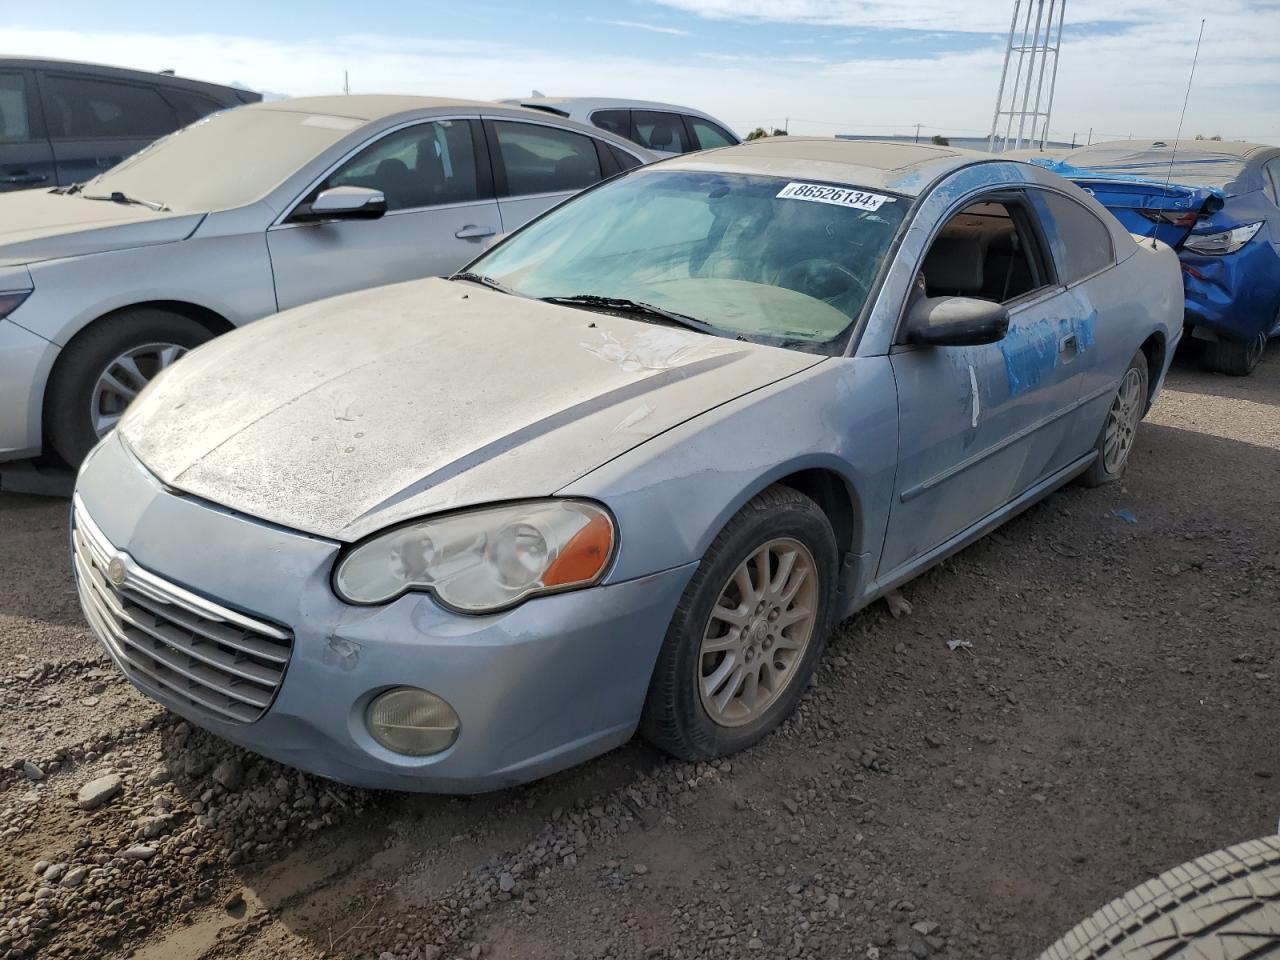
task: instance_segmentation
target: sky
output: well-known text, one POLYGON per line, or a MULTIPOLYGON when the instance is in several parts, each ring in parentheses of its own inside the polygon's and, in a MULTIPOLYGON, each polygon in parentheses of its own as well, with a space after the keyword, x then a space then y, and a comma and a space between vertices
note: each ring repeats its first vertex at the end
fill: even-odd
MULTIPOLYGON (((989 132, 1014 0, 652 0, 435 3, 416 0, 367 0, 359 5, 328 0, 207 0, 203 3, 62 0, 52 5, 15 4, 0 20, 0 53, 91 61, 151 70, 172 68, 182 75, 292 96, 342 92, 345 70, 353 93, 394 92, 491 99, 543 94, 616 96, 687 104, 716 115, 742 134, 757 126, 786 127, 794 134, 905 134, 982 136, 989 132)), ((1178 125, 1202 17, 1204 32, 1182 133, 1280 144, 1280 0, 1068 0, 1050 137, 1069 142, 1134 136, 1173 137, 1178 125)))

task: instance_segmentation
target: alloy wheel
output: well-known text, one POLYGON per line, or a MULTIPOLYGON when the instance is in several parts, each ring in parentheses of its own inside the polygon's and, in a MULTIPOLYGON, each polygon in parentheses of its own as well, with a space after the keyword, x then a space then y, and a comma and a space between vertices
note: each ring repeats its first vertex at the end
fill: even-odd
POLYGON ((101 438, 115 427, 128 405, 159 372, 178 360, 188 351, 187 347, 171 343, 150 343, 130 349, 112 360, 99 376, 91 396, 90 417, 96 435, 101 438))
POLYGON ((702 704, 713 723, 728 727, 742 726, 760 717, 791 683, 812 639, 819 603, 819 581, 813 556, 805 545, 789 537, 767 541, 740 563, 722 589, 709 618, 696 662, 695 675, 702 704))
POLYGON ((1123 467, 1130 453, 1141 417, 1144 399, 1143 392, 1143 378, 1138 370, 1131 368, 1126 373, 1108 415, 1105 431, 1103 462, 1106 472, 1117 475, 1123 467))

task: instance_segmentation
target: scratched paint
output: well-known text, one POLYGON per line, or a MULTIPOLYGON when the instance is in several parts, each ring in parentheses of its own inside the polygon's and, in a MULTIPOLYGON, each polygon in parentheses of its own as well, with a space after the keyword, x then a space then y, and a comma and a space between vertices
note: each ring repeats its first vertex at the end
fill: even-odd
POLYGON ((1084 317, 1046 318, 1030 323, 1015 325, 999 344, 1004 359, 1011 397, 1040 385, 1062 362, 1061 343, 1066 336, 1074 335, 1076 339, 1076 353, 1085 353, 1094 343, 1094 327, 1097 315, 1095 310, 1084 317))

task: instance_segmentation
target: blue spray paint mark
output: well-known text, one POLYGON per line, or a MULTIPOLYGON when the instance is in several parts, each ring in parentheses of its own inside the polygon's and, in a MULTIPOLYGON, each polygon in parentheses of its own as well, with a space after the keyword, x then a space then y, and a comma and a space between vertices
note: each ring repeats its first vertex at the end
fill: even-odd
POLYGON ((1004 358, 1011 397, 1041 385, 1047 375, 1057 368, 1062 359, 1060 348, 1063 339, 1073 333, 1076 339, 1076 352, 1083 353, 1093 346, 1096 310, 1084 317, 1060 318, 1043 318, 1031 323, 1015 325, 999 346, 1004 358))

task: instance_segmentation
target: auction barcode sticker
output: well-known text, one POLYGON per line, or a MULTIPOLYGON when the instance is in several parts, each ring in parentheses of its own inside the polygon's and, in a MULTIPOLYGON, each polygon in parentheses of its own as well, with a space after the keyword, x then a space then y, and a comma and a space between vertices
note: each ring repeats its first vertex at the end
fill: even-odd
POLYGON ((855 189, 800 182, 790 182, 775 196, 779 198, 798 199, 849 207, 870 211, 878 210, 884 203, 891 202, 892 198, 855 189))

